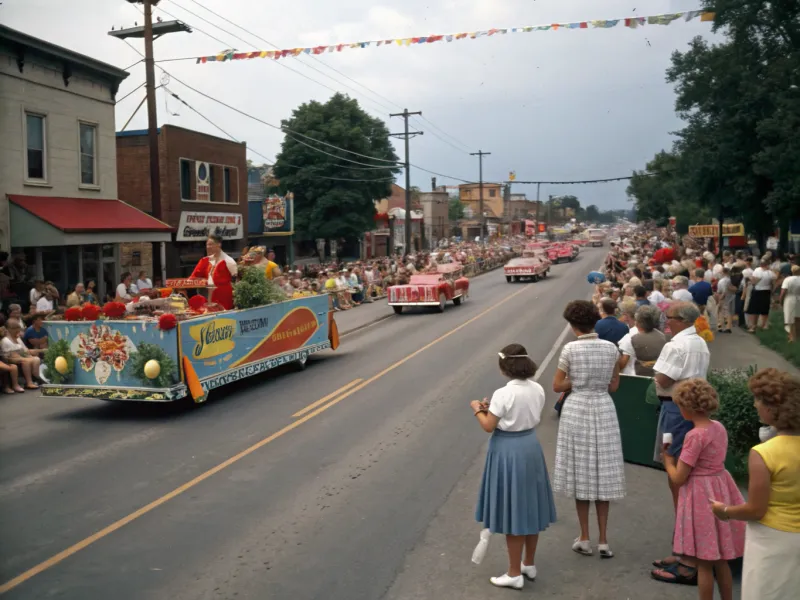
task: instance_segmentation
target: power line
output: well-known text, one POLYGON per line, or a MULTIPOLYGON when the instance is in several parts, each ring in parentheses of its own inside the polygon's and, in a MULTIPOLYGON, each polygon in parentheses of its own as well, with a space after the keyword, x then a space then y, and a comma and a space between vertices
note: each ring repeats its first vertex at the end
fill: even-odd
POLYGON ((537 184, 560 185, 569 185, 603 183, 622 181, 631 179, 635 176, 656 176, 670 171, 667 170, 655 173, 639 173, 635 175, 602 179, 563 181, 508 181, 504 183, 521 184, 537 184))
POLYGON ((144 82, 143 82, 124 96, 116 101, 116 103, 122 102, 124 100, 135 92, 140 89, 145 85, 146 85, 146 81, 144 82))
MULTIPOLYGON (((332 66, 313 54, 309 55, 301 54, 301 56, 307 56, 336 73, 368 91, 372 94, 386 101, 397 108, 401 108, 399 104, 390 99, 332 66)), ((262 41, 279 51, 280 47, 258 34, 251 31, 209 8, 202 4, 197 0, 189 0, 189 1, 233 26, 262 41)), ((297 57, 291 56, 297 61, 351 90, 358 93, 355 89, 337 80, 328 74, 304 62, 297 57)), ((465 144, 438 127, 422 115, 419 117, 429 124, 429 125, 465 148, 470 147, 465 144)), ((434 131, 430 131, 434 136, 461 152, 468 153, 468 151, 456 146, 446 139, 442 137, 434 131)), ((389 110, 392 110, 384 104, 373 99, 366 98, 375 104, 389 110)), ((173 0, 168 0, 175 4, 184 10, 203 19, 177 3, 173 0)), ((320 85, 324 85, 319 82, 311 79, 320 85)), ((279 62, 278 64, 286 65, 283 63, 279 62)))
MULTIPOLYGON (((224 46, 222 47, 233 49, 233 46, 226 42, 199 28, 195 25, 191 25, 192 29, 197 31, 218 42, 224 46)), ((154 7, 160 11, 176 20, 183 21, 159 6, 154 7)), ((137 5, 136 7, 141 13, 141 10, 137 5)), ((223 32, 228 33, 223 29, 220 28, 223 32)))

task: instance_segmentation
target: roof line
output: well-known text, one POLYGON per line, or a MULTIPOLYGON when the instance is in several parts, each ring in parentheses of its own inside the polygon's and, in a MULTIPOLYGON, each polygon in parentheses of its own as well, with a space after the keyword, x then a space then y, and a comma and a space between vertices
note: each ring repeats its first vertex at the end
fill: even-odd
POLYGON ((48 56, 68 61, 94 73, 108 77, 120 82, 129 76, 129 72, 107 63, 69 49, 46 41, 28 34, 0 24, 0 41, 6 40, 12 43, 28 47, 48 56))

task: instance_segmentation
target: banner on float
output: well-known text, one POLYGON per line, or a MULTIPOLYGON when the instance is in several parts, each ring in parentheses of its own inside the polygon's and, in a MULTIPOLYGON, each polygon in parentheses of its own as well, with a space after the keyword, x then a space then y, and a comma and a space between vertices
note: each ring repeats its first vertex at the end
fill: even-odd
POLYGON ((290 362, 286 357, 298 356, 295 360, 328 347, 328 297, 323 295, 303 298, 255 308, 213 314, 179 323, 179 335, 182 356, 187 357, 204 388, 210 389, 267 370, 285 362, 290 362))

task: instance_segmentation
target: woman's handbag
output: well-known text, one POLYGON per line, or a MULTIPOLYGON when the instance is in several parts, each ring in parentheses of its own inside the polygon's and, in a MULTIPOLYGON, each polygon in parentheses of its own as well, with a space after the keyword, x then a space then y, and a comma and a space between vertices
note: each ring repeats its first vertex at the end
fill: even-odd
POLYGON ((554 407, 559 417, 560 417, 564 402, 567 398, 571 392, 571 390, 563 392, 557 401, 554 407))

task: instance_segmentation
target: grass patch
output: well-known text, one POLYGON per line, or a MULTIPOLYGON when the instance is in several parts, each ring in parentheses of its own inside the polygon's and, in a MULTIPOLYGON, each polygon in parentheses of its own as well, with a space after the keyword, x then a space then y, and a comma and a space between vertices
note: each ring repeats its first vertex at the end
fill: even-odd
POLYGON ((773 350, 782 356, 796 367, 800 367, 800 342, 796 342, 791 345, 787 340, 787 335, 784 329, 782 310, 773 310, 770 315, 769 322, 769 328, 767 331, 757 330, 757 336, 761 344, 773 350))

